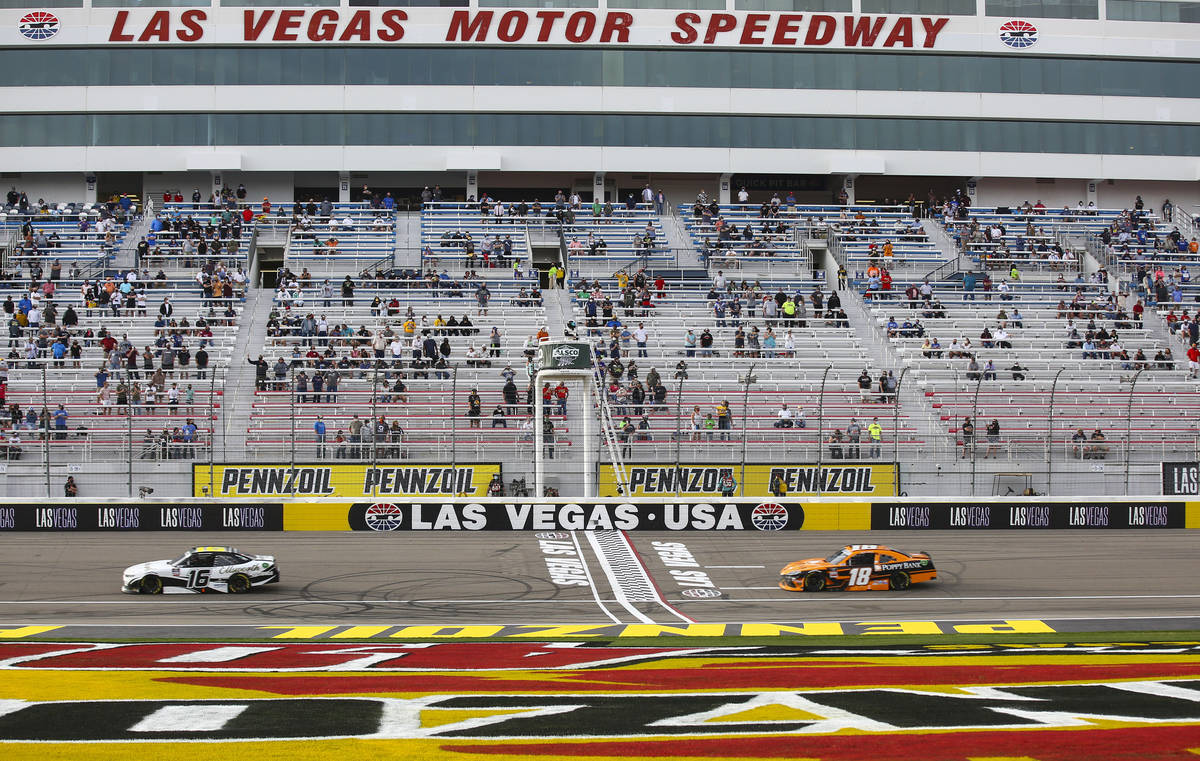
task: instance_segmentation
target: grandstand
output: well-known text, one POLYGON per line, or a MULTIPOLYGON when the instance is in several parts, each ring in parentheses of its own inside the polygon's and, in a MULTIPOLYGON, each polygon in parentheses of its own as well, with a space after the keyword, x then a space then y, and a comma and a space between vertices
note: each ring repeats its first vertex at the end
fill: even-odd
MULTIPOLYGON (((142 487, 174 495, 217 489, 222 465, 343 466, 338 496, 375 496, 380 464, 430 469, 480 466, 510 489, 555 457, 547 486, 571 497, 620 488, 628 468, 736 470, 742 493, 787 492, 754 467, 799 470, 838 463, 888 474, 868 496, 1034 492, 1157 493, 1159 463, 1197 458, 1200 433, 1189 417, 1200 369, 1195 96, 1177 83, 1193 81, 1200 28, 1168 0, 1023 3, 822 2, 820 10, 737 1, 680 13, 669 2, 558 13, 452 2, 391 12, 359 3, 287 10, 213 3, 149 10, 144 3, 83 1, 76 7, 0 10, 13 31, 0 52, 19 76, 8 92, 22 108, 0 119, 0 273, 9 332, 2 399, 9 410, 0 491, 56 497, 69 473, 87 496, 135 496, 142 487), (595 378, 537 386, 544 344, 586 343, 595 378), (793 9, 811 16, 793 35, 793 9), (539 393, 551 412, 533 420, 539 393)), ((825 493, 826 483, 796 477, 791 494, 825 493)))

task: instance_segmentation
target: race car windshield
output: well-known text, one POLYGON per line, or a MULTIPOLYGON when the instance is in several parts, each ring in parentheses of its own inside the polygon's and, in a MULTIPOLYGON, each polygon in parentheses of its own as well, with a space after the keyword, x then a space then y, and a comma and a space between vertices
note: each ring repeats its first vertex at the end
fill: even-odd
POLYGON ((174 560, 170 561, 170 565, 175 566, 182 566, 184 563, 190 556, 187 552, 184 555, 174 560))
POLYGON ((848 554, 845 550, 840 550, 825 559, 825 561, 832 564, 838 564, 845 560, 848 554))

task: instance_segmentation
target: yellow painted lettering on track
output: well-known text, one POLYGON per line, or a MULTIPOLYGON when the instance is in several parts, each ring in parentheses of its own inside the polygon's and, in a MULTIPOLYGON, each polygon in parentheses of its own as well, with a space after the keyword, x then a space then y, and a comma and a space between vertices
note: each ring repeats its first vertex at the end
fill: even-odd
POLYGON ((896 622, 858 622, 857 626, 865 628, 857 634, 871 635, 892 634, 943 634, 942 629, 933 621, 898 621, 896 622))
POLYGON ((0 639, 7 639, 20 638, 32 636, 63 628, 62 626, 52 625, 50 626, 26 626, 9 629, 0 629, 0 639))
POLYGON ((690 624, 682 626, 673 626, 649 624, 635 624, 626 626, 618 637, 642 637, 693 636, 706 637, 713 636, 724 636, 726 624, 690 624))
POLYGON ((389 625, 387 626, 352 626, 343 631, 331 635, 331 639, 346 638, 370 638, 382 633, 393 627, 389 625))
POLYGON ((271 638, 278 639, 311 639, 338 628, 335 626, 261 626, 260 629, 269 630, 283 630, 280 634, 274 635, 271 638))
POLYGON ((1021 633, 1052 633, 1056 631, 1041 620, 1005 620, 1003 624, 976 624, 954 625, 953 627, 956 632, 963 634, 1021 633))
POLYGON ((388 636, 392 638, 484 638, 496 636, 503 631, 506 627, 495 625, 441 626, 433 625, 419 625, 417 626, 406 626, 388 636))
POLYGON ((509 637, 534 638, 546 638, 551 639, 563 637, 596 636, 603 633, 615 634, 616 627, 602 624, 594 625, 521 626, 517 628, 529 630, 510 633, 509 637))
POLYGON ((764 624, 741 624, 740 636, 755 637, 753 636, 771 637, 792 634, 816 636, 829 635, 843 635, 843 628, 841 624, 836 622, 822 622, 818 623, 805 623, 794 625, 764 624))

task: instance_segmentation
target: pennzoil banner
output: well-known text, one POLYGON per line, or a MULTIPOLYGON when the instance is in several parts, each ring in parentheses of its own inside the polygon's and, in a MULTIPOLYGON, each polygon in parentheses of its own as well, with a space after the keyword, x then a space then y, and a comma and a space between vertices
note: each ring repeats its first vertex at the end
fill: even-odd
MULTIPOLYGON (((735 489, 734 495, 750 497, 766 497, 772 494, 771 483, 778 476, 781 480, 788 497, 827 496, 892 497, 896 492, 896 466, 892 464, 821 465, 819 483, 816 465, 745 465, 744 493, 735 489)), ((728 476, 739 482, 742 477, 741 465, 702 463, 687 463, 677 466, 673 463, 626 466, 630 496, 721 496, 722 480, 728 476)), ((611 464, 600 464, 598 481, 599 495, 605 497, 620 496, 611 464)))
POLYGON ((455 466, 440 464, 419 465, 351 464, 299 464, 293 467, 285 464, 247 465, 220 464, 211 466, 195 464, 193 473, 193 496, 234 497, 350 497, 460 496, 475 497, 485 496, 492 477, 502 475, 499 463, 468 463, 455 466))

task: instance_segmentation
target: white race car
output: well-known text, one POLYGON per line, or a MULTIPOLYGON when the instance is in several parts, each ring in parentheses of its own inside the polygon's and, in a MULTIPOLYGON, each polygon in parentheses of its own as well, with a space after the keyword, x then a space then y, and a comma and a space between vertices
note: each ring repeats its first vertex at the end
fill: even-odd
POLYGON ((273 556, 247 554, 230 547, 194 547, 177 559, 146 562, 129 567, 123 572, 122 592, 146 594, 219 592, 242 593, 263 585, 278 582, 280 575, 273 556))

